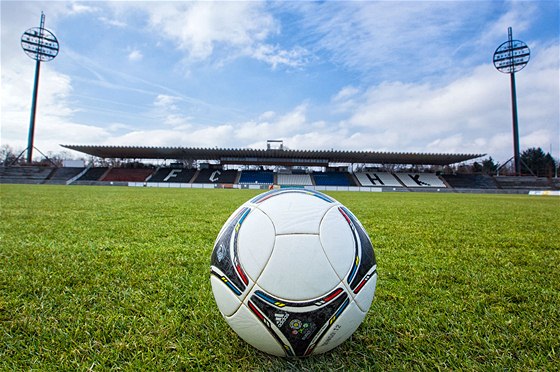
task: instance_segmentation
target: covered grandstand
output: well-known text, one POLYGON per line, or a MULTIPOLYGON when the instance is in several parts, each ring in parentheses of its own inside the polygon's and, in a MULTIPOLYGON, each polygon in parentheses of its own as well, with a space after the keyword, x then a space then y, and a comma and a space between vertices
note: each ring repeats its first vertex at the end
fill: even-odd
MULTIPOLYGON (((281 143, 279 147, 273 148, 269 144, 268 149, 243 149, 168 147, 104 146, 63 145, 64 147, 102 159, 153 160, 173 161, 175 165, 180 164, 198 164, 197 169, 192 169, 173 167, 159 167, 143 180, 133 179, 131 170, 129 180, 131 186, 178 187, 229 187, 252 188, 289 187, 304 187, 326 190, 341 189, 367 191, 380 190, 384 188, 401 189, 424 188, 447 188, 447 184, 434 174, 423 173, 357 172, 352 171, 355 164, 383 167, 388 166, 443 166, 471 160, 483 156, 483 154, 444 154, 325 150, 295 150, 285 149, 281 143)), ((124 179, 114 179, 109 177, 110 171, 99 177, 99 181, 124 181, 124 179)), ((76 179, 77 183, 92 181, 86 176, 76 179)))
POLYGON ((444 167, 473 160, 485 154, 444 154, 325 150, 292 150, 280 148, 262 150, 256 149, 238 149, 166 147, 108 146, 64 145, 63 147, 98 158, 102 164, 107 159, 118 159, 125 162, 120 166, 90 166, 81 168, 13 167, 0 167, 0 183, 19 183, 85 185, 103 185, 186 188, 244 188, 265 189, 273 187, 300 187, 321 190, 376 191, 441 191, 464 192, 507 192, 524 193, 530 190, 549 190, 560 189, 557 179, 526 177, 498 177, 480 174, 451 174, 441 171, 444 167))

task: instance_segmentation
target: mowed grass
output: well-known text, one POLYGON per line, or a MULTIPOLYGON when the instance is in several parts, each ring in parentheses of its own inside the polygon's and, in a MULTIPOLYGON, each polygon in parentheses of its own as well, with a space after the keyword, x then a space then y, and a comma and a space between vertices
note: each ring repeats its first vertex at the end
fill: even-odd
POLYGON ((552 197, 405 193, 328 193, 350 208, 365 226, 373 242, 378 262, 379 278, 375 300, 363 324, 349 340, 327 354, 300 359, 277 358, 259 352, 239 339, 220 316, 212 295, 209 278, 209 259, 215 237, 228 216, 241 204, 259 192, 246 190, 206 190, 105 187, 1 185, 0 268, 0 370, 193 370, 504 370, 558 370, 560 366, 560 199, 552 197))

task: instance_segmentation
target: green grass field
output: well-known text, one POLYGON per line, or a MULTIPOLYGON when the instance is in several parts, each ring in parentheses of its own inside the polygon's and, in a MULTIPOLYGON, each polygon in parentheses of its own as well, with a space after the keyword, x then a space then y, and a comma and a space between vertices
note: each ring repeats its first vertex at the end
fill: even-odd
POLYGON ((259 352, 239 339, 220 316, 211 292, 209 277, 210 252, 219 229, 236 207, 259 192, 246 190, 206 190, 106 187, 1 185, 0 272, 0 370, 192 370, 437 370, 560 370, 560 199, 552 197, 405 193, 329 193, 352 210, 370 234, 377 256, 379 278, 375 300, 363 324, 350 339, 329 353, 302 359, 275 358, 259 352))

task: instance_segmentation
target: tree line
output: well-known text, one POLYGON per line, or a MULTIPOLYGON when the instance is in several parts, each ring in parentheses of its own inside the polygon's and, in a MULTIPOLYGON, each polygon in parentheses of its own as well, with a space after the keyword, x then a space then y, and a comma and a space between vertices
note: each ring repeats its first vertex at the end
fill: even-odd
MULTIPOLYGON (((539 177, 552 177, 557 176, 560 172, 559 168, 560 164, 554 159, 550 153, 546 153, 539 147, 525 149, 520 155, 521 167, 521 175, 531 175, 539 177)), ((482 173, 491 175, 502 174, 513 174, 514 172, 513 162, 502 164, 496 162, 490 157, 479 162, 474 162, 470 167, 470 172, 475 173, 482 173)))

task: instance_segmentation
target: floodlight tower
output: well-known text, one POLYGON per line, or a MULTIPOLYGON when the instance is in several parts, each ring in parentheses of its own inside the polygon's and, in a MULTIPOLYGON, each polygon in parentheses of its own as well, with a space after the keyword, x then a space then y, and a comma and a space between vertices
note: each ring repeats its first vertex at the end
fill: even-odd
POLYGON ((501 72, 510 74, 512 110, 513 128, 514 152, 514 166, 516 176, 521 174, 520 164, 519 145, 518 119, 517 112, 516 87, 515 80, 515 73, 523 69, 529 61, 530 57, 530 49, 525 43, 519 40, 513 40, 511 26, 508 29, 508 40, 500 45, 496 50, 493 56, 493 62, 496 69, 501 72))
POLYGON ((24 32, 21 38, 21 45, 24 51, 28 56, 36 61, 34 84, 31 111, 29 132, 28 136, 27 157, 27 162, 32 163, 32 154, 34 146, 34 135, 38 88, 40 69, 40 65, 42 61, 47 62, 53 59, 57 56, 59 49, 59 44, 53 33, 44 28, 45 16, 41 11, 40 27, 31 28, 24 32))

